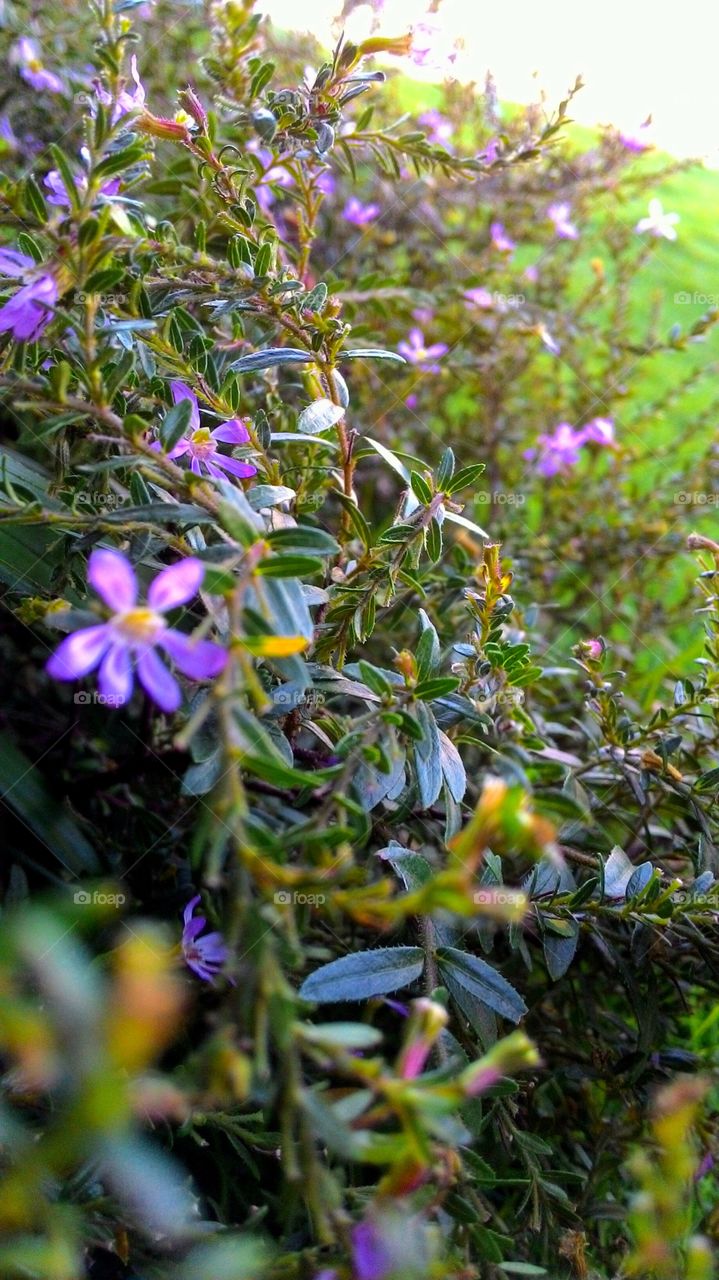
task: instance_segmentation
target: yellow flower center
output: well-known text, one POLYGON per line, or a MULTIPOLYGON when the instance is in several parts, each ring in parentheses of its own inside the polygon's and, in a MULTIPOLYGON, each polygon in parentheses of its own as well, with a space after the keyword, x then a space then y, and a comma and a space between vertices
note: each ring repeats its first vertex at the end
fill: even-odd
POLYGON ((137 644, 153 643, 166 628, 166 622, 162 616, 149 608, 139 607, 115 616, 113 620, 113 627, 125 641, 137 644))
POLYGON ((191 438, 191 449, 192 453, 196 458, 201 459, 208 457, 215 453, 217 449, 216 443, 212 438, 210 430, 202 426, 193 432, 191 438))

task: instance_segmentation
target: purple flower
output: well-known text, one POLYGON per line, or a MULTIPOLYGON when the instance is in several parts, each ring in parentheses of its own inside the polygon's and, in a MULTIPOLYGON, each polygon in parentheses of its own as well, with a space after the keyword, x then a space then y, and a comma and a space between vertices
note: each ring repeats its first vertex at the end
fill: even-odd
POLYGON ((617 134, 618 140, 625 149, 636 154, 640 154, 652 148, 653 144, 649 138, 648 132, 644 133, 643 131, 648 131, 652 123, 651 116, 641 124, 636 132, 632 133, 621 131, 617 134))
POLYGON ((204 567, 200 561, 190 557, 162 570, 148 588, 147 607, 137 604, 138 586, 135 573, 128 559, 122 554, 112 549, 96 549, 91 554, 88 567, 88 581, 113 614, 108 621, 79 630, 64 639, 46 665, 51 677, 66 681, 77 680, 99 667, 98 684, 100 693, 110 706, 120 706, 128 701, 133 691, 133 667, 145 691, 164 712, 173 712, 181 705, 181 688, 160 659, 156 649, 162 648, 184 675, 195 680, 210 679, 222 672, 227 655, 220 646, 210 641, 194 638, 168 626, 163 614, 188 602, 198 593, 204 574, 204 567))
POLYGON ((613 419, 605 417, 596 417, 588 422, 581 430, 582 443, 592 442, 604 446, 608 446, 614 443, 614 426, 613 419))
POLYGON ((428 130, 428 137, 431 142, 446 144, 451 140, 453 132, 453 124, 434 107, 420 115, 418 122, 428 130))
POLYGON ((485 309, 491 309, 494 305, 494 298, 492 293, 484 287, 478 286, 464 291, 463 297, 470 305, 485 309))
POLYGON ((538 449, 527 450, 524 455, 527 459, 537 458, 536 468, 539 474, 549 477, 565 472, 577 463, 581 446, 584 442, 584 436, 581 431, 577 432, 567 422, 561 422, 555 429, 553 433, 540 435, 538 439, 538 449))
POLYGON ((52 275, 45 271, 38 271, 36 262, 28 256, 12 249, 0 249, 0 273, 15 278, 30 272, 35 272, 31 279, 14 294, 0 309, 0 332, 10 332, 17 342, 34 341, 41 335, 52 317, 52 311, 58 299, 57 283, 52 275))
POLYGON ((112 108, 111 121, 113 126, 123 115, 144 109, 146 98, 146 92, 139 76, 136 55, 132 55, 130 62, 130 73, 135 88, 123 88, 115 100, 98 79, 93 82, 96 96, 98 100, 103 106, 112 108))
MULTIPOLYGON (((44 184, 49 193, 47 197, 48 203, 56 207, 71 208, 71 201, 64 183, 58 170, 51 170, 44 179, 44 184)), ((101 186, 98 194, 110 199, 118 193, 120 186, 120 178, 109 181, 101 186)), ((86 192, 88 183, 86 175, 82 174, 74 177, 75 186, 82 195, 86 192)))
POLYGON ((516 243, 510 238, 501 222, 497 221, 493 221, 490 228, 490 233, 492 246, 498 251, 503 253, 512 254, 516 247, 516 243))
POLYGON ((221 970, 227 959, 227 948, 220 933, 215 931, 199 937, 207 922, 204 916, 193 917, 193 911, 202 899, 199 894, 192 898, 185 908, 183 915, 184 925, 181 944, 184 958, 187 965, 203 981, 210 982, 221 970))
POLYGON ((394 1270, 396 1260, 376 1224, 366 1219, 356 1224, 351 1233, 353 1267, 356 1280, 382 1280, 394 1270))
POLYGON ((569 239, 577 239, 579 234, 576 227, 570 220, 570 205, 566 202, 558 202, 549 206, 547 210, 547 217, 554 225, 555 231, 558 238, 569 239))
POLYGON ((360 200, 355 197, 351 197, 347 202, 343 211, 343 216, 346 221, 356 226, 364 226, 375 220, 379 215, 381 211, 381 207, 375 203, 362 204, 360 200))
POLYGON ((41 91, 46 90, 53 93, 61 93, 65 90, 62 81, 53 73, 49 71, 44 67, 40 58, 37 44, 27 37, 23 37, 16 42, 11 52, 11 60, 18 66, 21 77, 36 90, 41 91))
POLYGON ((438 358, 445 355, 449 349, 446 343, 435 343, 427 347, 422 331, 416 327, 409 331, 408 340, 398 343, 398 351, 410 364, 422 366, 425 372, 439 372, 440 366, 435 362, 438 358))
POLYGON ((496 138, 491 138, 488 142, 483 152, 480 153, 478 158, 490 165, 495 163, 498 157, 499 149, 499 140, 496 138))
POLYGON ((325 196, 330 196, 334 194, 336 184, 334 176, 331 171, 328 169, 321 172, 317 177, 315 185, 318 190, 322 192, 325 196))
POLYGON ((213 478, 226 479, 224 473, 228 472, 242 480, 256 474, 256 466, 218 452, 218 443, 237 445, 249 443, 250 438, 246 425, 239 419, 228 420, 213 430, 201 426, 198 401, 191 389, 181 381, 174 381, 170 384, 174 404, 184 399, 191 402, 191 415, 187 434, 173 447, 168 456, 173 459, 188 454, 190 461, 190 469, 197 475, 202 475, 203 468, 213 478))

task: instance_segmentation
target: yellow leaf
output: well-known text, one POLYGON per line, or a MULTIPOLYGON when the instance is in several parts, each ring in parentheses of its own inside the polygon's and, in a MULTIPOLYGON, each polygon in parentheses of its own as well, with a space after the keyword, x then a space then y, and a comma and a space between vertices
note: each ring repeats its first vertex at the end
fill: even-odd
POLYGON ((290 636, 259 636, 244 637, 240 643, 255 656, 281 658, 291 656, 305 650, 309 643, 306 637, 300 635, 290 636))

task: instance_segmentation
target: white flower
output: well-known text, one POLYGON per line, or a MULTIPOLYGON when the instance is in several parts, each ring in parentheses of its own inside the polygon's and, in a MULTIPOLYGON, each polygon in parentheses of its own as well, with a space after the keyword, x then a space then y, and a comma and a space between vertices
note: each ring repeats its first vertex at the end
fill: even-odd
POLYGON ((650 232, 656 237, 661 237, 671 240, 676 240, 677 236, 675 226, 680 220, 679 215, 675 213, 664 213, 660 199, 653 198, 649 204, 649 215, 638 222, 635 229, 639 233, 650 232))

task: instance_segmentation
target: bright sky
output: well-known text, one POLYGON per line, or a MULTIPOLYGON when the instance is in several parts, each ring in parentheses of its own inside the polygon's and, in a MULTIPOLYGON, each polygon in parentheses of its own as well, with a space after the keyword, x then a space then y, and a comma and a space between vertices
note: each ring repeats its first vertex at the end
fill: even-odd
MULTIPOLYGON (((719 168, 719 4, 714 0, 544 0, 441 0, 438 14, 449 39, 462 39, 464 47, 455 64, 458 79, 483 83, 488 68, 494 74, 500 99, 522 102, 535 101, 543 88, 553 107, 580 73, 587 86, 574 101, 573 117, 585 124, 611 123, 631 132, 651 114, 653 119, 652 140, 677 156, 696 156, 719 168)), ((329 47, 338 33, 333 21, 342 4, 336 0, 312 0, 304 7, 295 0, 266 0, 259 6, 280 26, 310 31, 329 47)), ((400 35, 425 15, 429 0, 384 0, 379 31, 384 35, 400 35)), ((371 9, 366 5, 353 13, 346 32, 352 39, 368 35, 371 9)))

